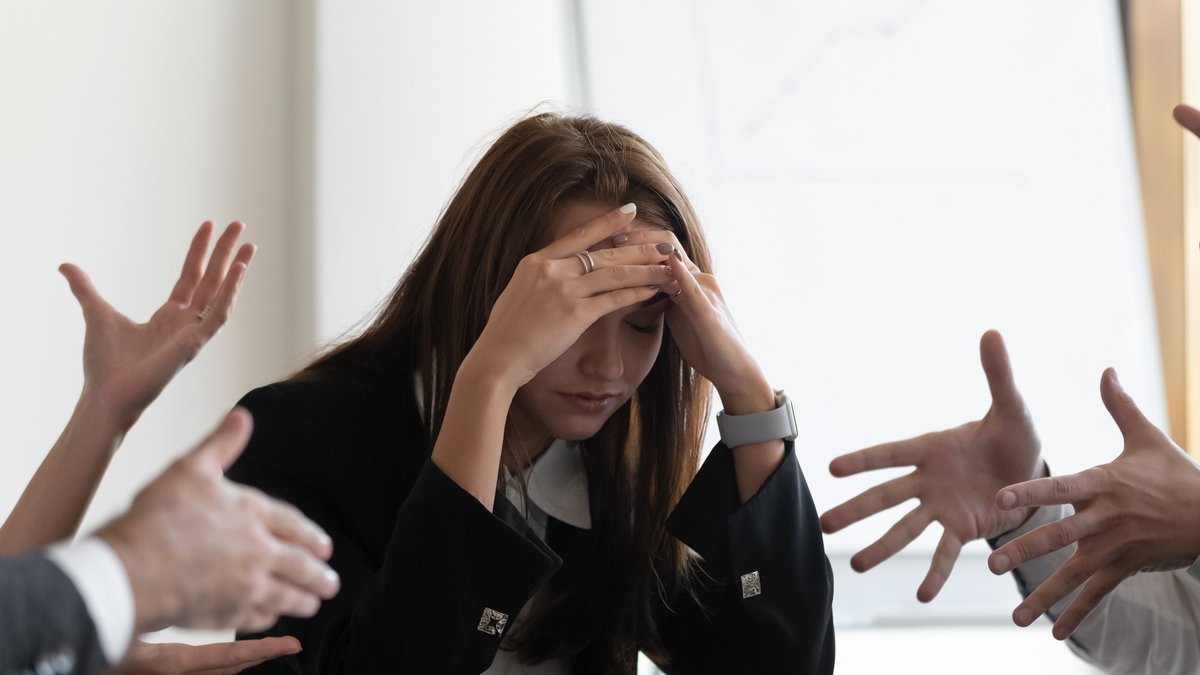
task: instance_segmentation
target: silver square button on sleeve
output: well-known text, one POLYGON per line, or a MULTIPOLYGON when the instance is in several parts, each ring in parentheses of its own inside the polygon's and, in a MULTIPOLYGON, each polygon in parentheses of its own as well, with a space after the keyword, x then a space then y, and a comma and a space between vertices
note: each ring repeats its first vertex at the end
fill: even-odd
POLYGON ((500 637, 505 629, 509 616, 505 613, 485 607, 482 614, 477 628, 479 631, 489 635, 500 637))
POLYGON ((760 595, 762 593, 760 576, 758 570, 740 576, 742 594, 742 598, 746 599, 760 595))

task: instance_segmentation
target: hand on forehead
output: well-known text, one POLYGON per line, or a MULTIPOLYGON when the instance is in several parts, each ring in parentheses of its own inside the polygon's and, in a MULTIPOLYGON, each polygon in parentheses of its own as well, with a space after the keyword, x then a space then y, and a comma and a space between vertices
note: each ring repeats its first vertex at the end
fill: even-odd
MULTIPOLYGON (((563 238, 585 224, 612 212, 612 207, 597 202, 572 200, 561 204, 556 210, 551 231, 545 238, 545 244, 563 238)), ((668 231, 660 225, 643 220, 638 216, 622 232, 629 233, 641 231, 668 231)), ((614 247, 612 237, 605 238, 589 246, 588 250, 599 250, 614 247)))

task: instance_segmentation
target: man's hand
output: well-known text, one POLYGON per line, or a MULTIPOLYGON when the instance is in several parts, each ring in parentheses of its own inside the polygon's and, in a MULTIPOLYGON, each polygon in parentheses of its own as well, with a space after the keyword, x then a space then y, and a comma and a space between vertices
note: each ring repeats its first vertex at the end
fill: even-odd
POLYGON ((1044 505, 1073 504, 1076 514, 1063 520, 1043 526, 1007 543, 992 553, 988 566, 999 575, 1035 558, 1065 546, 1078 545, 1071 557, 1016 608, 1012 620, 1025 627, 1082 584, 1082 589, 1054 624, 1053 636, 1061 640, 1069 636, 1108 593, 1127 578, 1141 571, 1157 571, 1190 566, 1200 553, 1200 477, 1200 467, 1163 433, 1146 419, 1109 368, 1101 378, 1101 398, 1124 436, 1124 449, 1115 461, 1073 475, 1033 480, 1001 489, 994 498, 1001 509, 1008 511, 1044 505))
POLYGON ((990 331, 981 336, 980 356, 992 396, 992 406, 981 420, 904 441, 887 443, 838 457, 829 464, 832 475, 840 477, 888 467, 915 466, 915 471, 874 487, 821 515, 822 530, 829 534, 912 498, 919 499, 919 505, 896 523, 884 536, 851 558, 851 566, 858 572, 866 572, 910 544, 935 520, 945 528, 927 574, 917 592, 918 601, 929 602, 938 594, 949 576, 964 544, 971 540, 996 536, 1019 526, 1028 516, 1030 510, 1001 511, 994 506, 994 493, 1001 486, 1044 474, 1039 441, 1029 414, 1013 380, 1009 359, 1000 333, 990 331))
POLYGON ((312 616, 322 600, 334 596, 340 584, 336 573, 322 562, 330 557, 332 546, 329 537, 295 508, 225 479, 221 473, 237 458, 250 436, 251 419, 243 409, 234 409, 208 439, 178 461, 137 495, 129 511, 96 533, 116 551, 126 569, 134 591, 137 633, 174 625, 197 628, 229 628, 263 630, 274 624, 279 615, 312 616))
POLYGON ((240 222, 231 223, 218 240, 206 266, 204 261, 213 227, 211 222, 205 222, 196 232, 184 261, 181 273, 167 300, 145 324, 136 323, 114 308, 102 297, 82 270, 69 263, 59 267, 82 309, 86 327, 84 346, 84 393, 80 400, 96 401, 124 429, 128 429, 182 367, 192 360, 228 319, 242 281, 255 252, 253 244, 243 244, 234 256, 233 250, 244 228, 240 222))
POLYGON ((138 642, 133 645, 121 664, 107 671, 108 675, 232 675, 272 659, 301 652, 300 642, 292 637, 270 637, 260 639, 194 646, 174 643, 153 644, 138 642))

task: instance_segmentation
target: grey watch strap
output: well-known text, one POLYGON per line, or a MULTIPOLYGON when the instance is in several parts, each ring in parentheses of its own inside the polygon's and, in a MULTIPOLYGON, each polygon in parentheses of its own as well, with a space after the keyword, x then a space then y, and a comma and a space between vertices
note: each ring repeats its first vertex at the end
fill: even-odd
POLYGON ((775 391, 777 407, 773 410, 745 415, 729 415, 722 411, 717 416, 718 427, 722 441, 726 446, 731 447, 781 439, 789 442, 797 437, 797 430, 792 403, 783 391, 775 391))

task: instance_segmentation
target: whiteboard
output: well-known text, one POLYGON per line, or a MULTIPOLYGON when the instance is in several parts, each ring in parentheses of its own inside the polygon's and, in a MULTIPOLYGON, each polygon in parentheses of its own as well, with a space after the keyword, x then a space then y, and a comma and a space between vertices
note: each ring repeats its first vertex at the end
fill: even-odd
MULTIPOLYGON (((693 198, 713 248, 717 276, 747 341, 775 384, 790 391, 802 432, 798 450, 819 510, 837 505, 885 476, 832 479, 826 469, 829 459, 848 451, 981 418, 990 401, 978 358, 978 337, 990 327, 1006 335, 1016 377, 1043 440, 1043 453, 1056 473, 1073 472, 1114 458, 1122 441, 1098 398, 1101 370, 1110 364, 1153 422, 1166 422, 1152 293, 1145 248, 1117 5, 1084 0, 990 2, 937 0, 786 1, 733 3, 698 0, 645 3, 620 0, 581 3, 583 89, 588 107, 606 119, 626 123, 660 149, 693 198)), ((911 504, 827 538, 831 557, 852 553, 882 534, 911 504)), ((936 523, 911 549, 926 559, 941 532, 936 523)))

